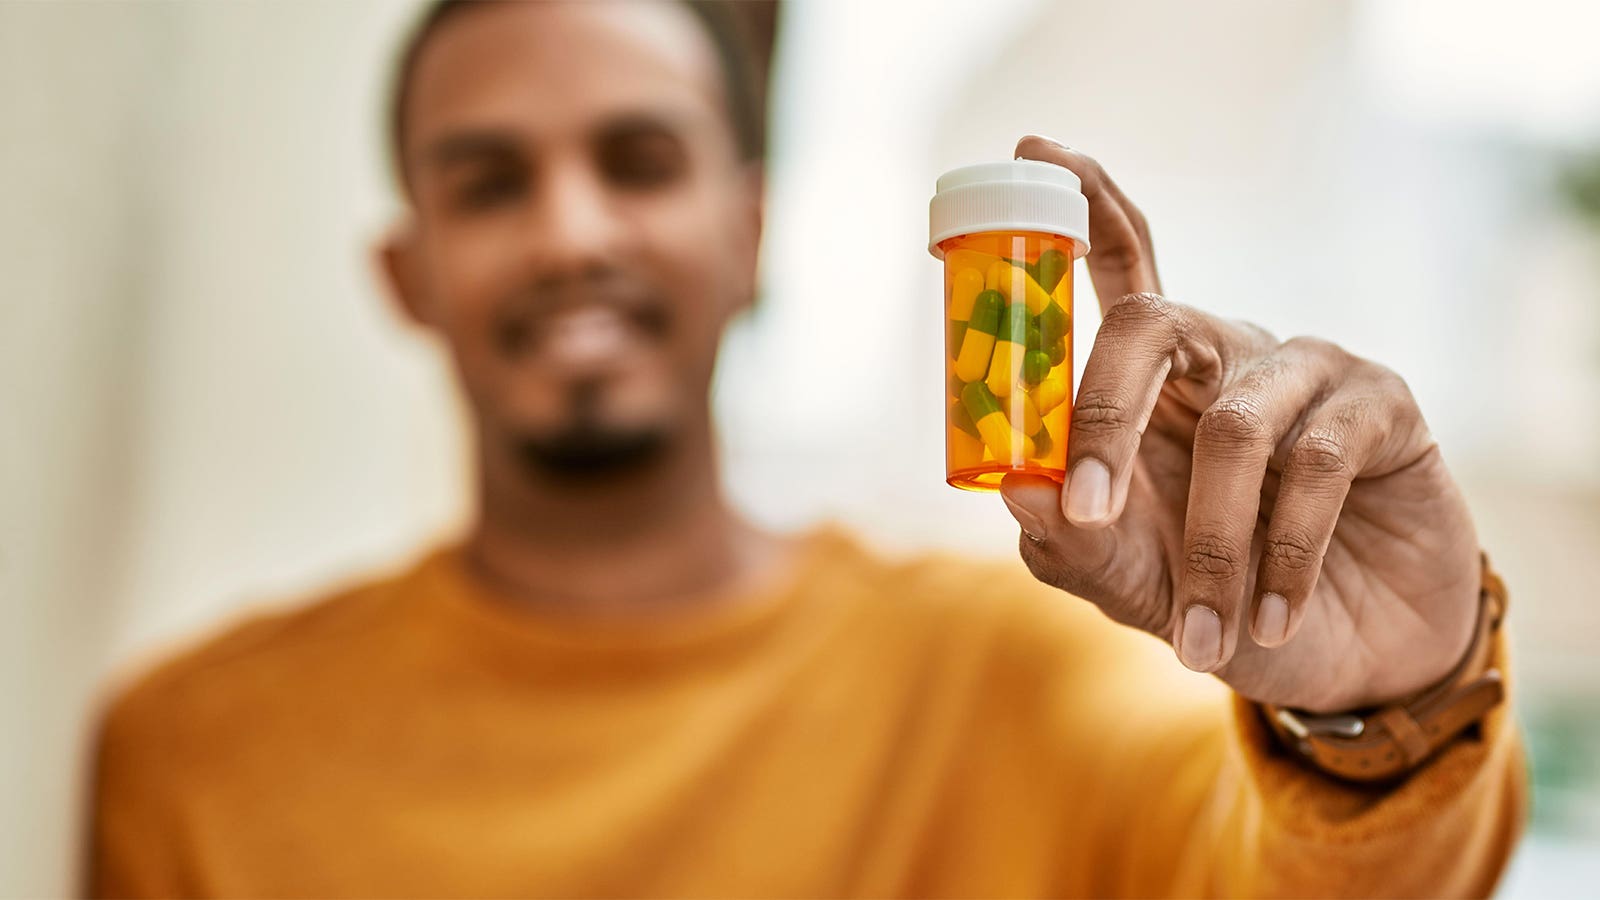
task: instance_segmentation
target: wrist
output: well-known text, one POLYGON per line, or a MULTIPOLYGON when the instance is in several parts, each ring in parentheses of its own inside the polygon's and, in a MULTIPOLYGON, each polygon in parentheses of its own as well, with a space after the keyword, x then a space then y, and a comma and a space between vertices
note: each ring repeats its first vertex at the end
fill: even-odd
POLYGON ((1489 566, 1487 557, 1480 554, 1480 583, 1476 621, 1463 655, 1443 677, 1394 702, 1331 714, 1312 714, 1296 709, 1257 704, 1268 724, 1280 741, 1318 769, 1349 780, 1374 781, 1397 777, 1419 766, 1443 746, 1504 701, 1504 688, 1494 651, 1506 604, 1505 586, 1489 566))

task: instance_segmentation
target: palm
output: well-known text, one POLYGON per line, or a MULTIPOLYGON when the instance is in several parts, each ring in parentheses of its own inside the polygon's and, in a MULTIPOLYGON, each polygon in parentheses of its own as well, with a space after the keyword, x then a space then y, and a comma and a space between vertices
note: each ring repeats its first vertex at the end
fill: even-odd
MULTIPOLYGON (((1476 551, 1467 510, 1434 449, 1427 449, 1421 435, 1404 435, 1422 448, 1421 456, 1398 470, 1364 473, 1351 484, 1298 635, 1284 646, 1268 650, 1241 636, 1234 658, 1216 673, 1244 695, 1312 708, 1346 708, 1372 699, 1350 685, 1376 687, 1358 671, 1364 659, 1390 659, 1427 642, 1437 628, 1461 616, 1462 572, 1471 570, 1476 551)), ((1181 609, 1174 592, 1185 564, 1184 533, 1196 420, 1202 410, 1194 397, 1169 384, 1159 400, 1139 448, 1125 512, 1112 531, 1119 548, 1108 578, 1131 603, 1137 625, 1171 640, 1181 609)), ((1283 460, 1275 455, 1264 479, 1245 594, 1251 597, 1283 460)))

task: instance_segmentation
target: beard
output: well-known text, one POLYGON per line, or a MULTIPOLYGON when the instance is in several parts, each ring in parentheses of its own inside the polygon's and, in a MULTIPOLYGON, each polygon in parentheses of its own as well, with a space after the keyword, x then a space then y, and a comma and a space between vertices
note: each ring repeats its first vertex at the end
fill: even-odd
POLYGON ((632 423, 627 425, 605 422, 601 412, 600 384, 593 382, 585 382, 572 386, 569 400, 572 416, 565 426, 547 432, 523 434, 515 439, 516 456, 529 472, 545 480, 577 486, 586 486, 615 480, 655 468, 664 460, 671 442, 670 428, 663 424, 632 423))

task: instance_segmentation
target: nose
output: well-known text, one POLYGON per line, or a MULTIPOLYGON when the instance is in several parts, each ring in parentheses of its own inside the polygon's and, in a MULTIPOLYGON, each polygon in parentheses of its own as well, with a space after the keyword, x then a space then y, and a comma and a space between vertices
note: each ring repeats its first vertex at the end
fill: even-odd
POLYGON ((530 248, 542 278, 554 280, 587 276, 610 265, 621 251, 626 228, 615 207, 611 193, 598 173, 582 159, 552 160, 545 174, 545 184, 530 233, 530 248))

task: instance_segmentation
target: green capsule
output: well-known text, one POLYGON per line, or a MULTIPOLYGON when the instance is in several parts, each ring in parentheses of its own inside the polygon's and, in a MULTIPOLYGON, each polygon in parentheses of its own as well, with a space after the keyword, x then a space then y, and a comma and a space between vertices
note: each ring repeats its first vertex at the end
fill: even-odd
POLYGON ((1035 450, 1034 457, 1044 457, 1049 453, 1052 447, 1052 442, 1048 431, 1045 427, 1041 426, 1036 434, 1032 436, 1035 450))
POLYGON ((966 384, 956 373, 952 372, 949 377, 947 387, 950 396, 959 399, 966 384))
POLYGON ((1059 365, 1066 359, 1067 353, 1067 347, 1066 340, 1064 337, 1059 339, 1047 348, 1047 354, 1051 367, 1059 365))
POLYGON ((1038 318, 1043 344, 1049 346, 1067 334, 1071 328, 1071 315, 1056 302, 1052 301, 1041 311, 1038 318))
POLYGON ((1073 264, 1069 255, 1059 249, 1051 248, 1042 252, 1034 269, 1029 272, 1046 292, 1053 292, 1073 264))
POLYGON ((1021 343, 1025 341, 1030 318, 1025 302, 1016 302, 1008 305, 1005 310, 996 333, 996 341, 1010 341, 1014 343, 1021 343))
POLYGON ((948 414, 949 423, 977 439, 981 440, 981 434, 962 400, 952 401, 948 414))
POLYGON ((1005 298, 1000 292, 993 290, 985 290, 977 296, 968 324, 968 328, 990 335, 996 335, 1001 323, 1001 317, 1006 305, 1005 298))
POLYGON ((1028 350, 1040 350, 1044 348, 1042 337, 1042 333, 1038 325, 1034 321, 1030 321, 1026 330, 1026 339, 1024 347, 1028 350))
POLYGON ((975 381, 966 385, 961 396, 962 403, 970 417, 974 423, 993 413, 1001 412, 999 401, 983 381, 975 381))
POLYGON ((1047 377, 1052 366, 1048 354, 1042 350, 1029 350, 1024 357, 1022 367, 1022 378, 1029 387, 1039 384, 1047 377))

